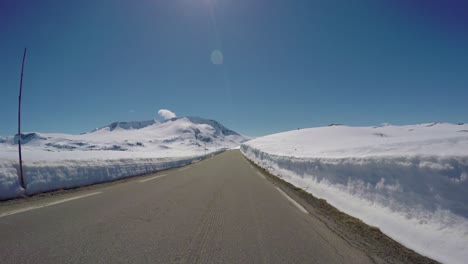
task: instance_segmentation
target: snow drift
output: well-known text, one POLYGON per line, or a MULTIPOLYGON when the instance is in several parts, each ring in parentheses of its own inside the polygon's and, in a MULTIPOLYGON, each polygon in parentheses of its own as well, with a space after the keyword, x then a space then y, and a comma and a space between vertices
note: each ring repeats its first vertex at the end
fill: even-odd
POLYGON ((241 150, 245 156, 272 173, 318 197, 323 198, 342 211, 361 219, 369 225, 378 226, 382 231, 396 240, 422 254, 446 263, 464 263, 468 256, 468 125, 440 124, 436 123, 408 126, 357 127, 334 126, 293 131, 262 137, 242 144, 241 150))

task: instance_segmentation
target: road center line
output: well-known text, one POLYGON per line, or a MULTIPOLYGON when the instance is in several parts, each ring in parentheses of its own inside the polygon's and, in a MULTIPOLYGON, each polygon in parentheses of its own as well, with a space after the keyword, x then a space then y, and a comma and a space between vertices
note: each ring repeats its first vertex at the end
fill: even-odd
POLYGON ((90 193, 77 196, 64 199, 46 203, 39 205, 32 206, 18 209, 1 213, 0 214, 0 218, 11 215, 37 209, 46 207, 66 202, 91 196, 96 195, 101 193, 103 192, 92 192, 94 193, 90 193))
POLYGON ((141 183, 155 179, 160 178, 166 176, 166 174, 161 174, 163 175, 160 175, 149 178, 142 180, 138 181, 141 183))
POLYGON ((288 199, 288 201, 289 201, 302 212, 306 214, 308 214, 308 211, 302 206, 281 190, 280 188, 276 187, 275 187, 282 195, 288 199))

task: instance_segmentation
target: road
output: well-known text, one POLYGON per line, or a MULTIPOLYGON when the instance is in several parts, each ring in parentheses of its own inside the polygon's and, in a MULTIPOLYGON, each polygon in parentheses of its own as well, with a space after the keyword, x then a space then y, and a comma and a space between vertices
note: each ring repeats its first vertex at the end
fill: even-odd
POLYGON ((238 150, 226 152, 186 167, 133 178, 127 181, 67 192, 0 206, 0 263, 224 263, 371 263, 367 253, 353 247, 315 218, 306 210, 269 181, 245 160, 238 150))

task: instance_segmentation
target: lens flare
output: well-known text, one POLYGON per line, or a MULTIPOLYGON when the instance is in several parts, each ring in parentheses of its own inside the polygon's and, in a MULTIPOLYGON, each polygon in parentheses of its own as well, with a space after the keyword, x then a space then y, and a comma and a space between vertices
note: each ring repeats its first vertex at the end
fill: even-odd
POLYGON ((215 65, 222 65, 223 63, 223 55, 221 51, 216 49, 217 50, 213 50, 211 54, 211 62, 215 65))

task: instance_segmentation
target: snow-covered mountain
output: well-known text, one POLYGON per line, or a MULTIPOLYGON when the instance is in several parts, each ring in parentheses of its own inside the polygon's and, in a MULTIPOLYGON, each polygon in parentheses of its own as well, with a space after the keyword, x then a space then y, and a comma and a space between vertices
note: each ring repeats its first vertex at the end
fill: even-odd
POLYGON ((27 187, 26 191, 20 187, 18 175, 18 140, 17 136, 0 137, 0 200, 13 198, 21 196, 25 193, 32 194, 47 191, 71 188, 149 173, 190 164, 226 148, 232 148, 238 146, 249 138, 227 128, 217 121, 196 117, 180 117, 160 122, 156 120, 125 122, 116 122, 89 132, 78 135, 51 133, 26 133, 22 134, 23 153, 22 157, 25 180, 27 187))
MULTIPOLYGON (((225 148, 233 148, 248 140, 249 138, 227 128, 217 121, 198 117, 187 116, 169 119, 161 122, 157 120, 122 122, 115 122, 89 132, 78 135, 51 133, 22 133, 22 141, 25 150, 55 152, 61 152, 68 151, 73 152, 86 151, 89 157, 91 151, 126 151, 134 153, 142 152, 149 154, 157 152, 160 156, 162 151, 170 156, 190 154, 225 148)), ((10 149, 13 153, 17 142, 17 136, 0 138, 0 151, 10 149)))
POLYGON ((191 116, 185 117, 178 117, 170 119, 160 122, 157 120, 138 121, 122 122, 115 122, 103 127, 96 129, 90 132, 95 132, 102 129, 108 129, 112 131, 116 129, 123 129, 127 130, 132 129, 140 129, 157 124, 169 122, 173 124, 172 122, 177 121, 182 119, 186 119, 194 124, 203 125, 208 125, 214 128, 214 134, 217 136, 223 135, 225 136, 232 135, 236 135, 240 136, 240 134, 234 131, 227 128, 220 123, 218 121, 204 118, 191 116))

